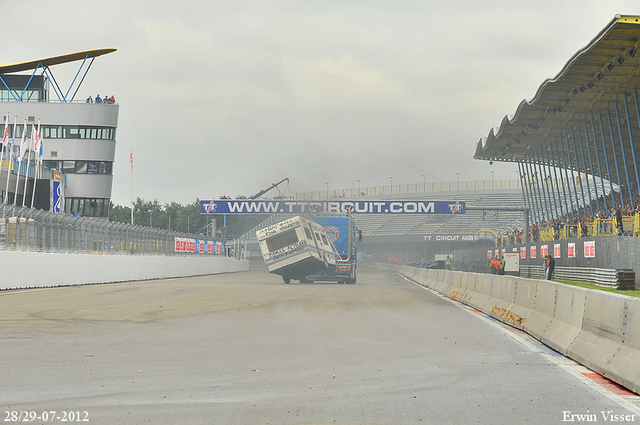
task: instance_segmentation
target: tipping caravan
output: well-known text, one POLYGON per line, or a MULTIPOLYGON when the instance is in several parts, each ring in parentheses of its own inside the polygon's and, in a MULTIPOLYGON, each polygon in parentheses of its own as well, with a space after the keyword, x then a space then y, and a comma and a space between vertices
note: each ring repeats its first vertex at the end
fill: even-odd
POLYGON ((258 243, 267 268, 269 272, 282 276, 285 283, 290 283, 291 279, 297 279, 304 281, 306 276, 335 267, 336 263, 336 255, 335 250, 327 237, 325 230, 319 223, 297 216, 269 226, 256 232, 258 243))

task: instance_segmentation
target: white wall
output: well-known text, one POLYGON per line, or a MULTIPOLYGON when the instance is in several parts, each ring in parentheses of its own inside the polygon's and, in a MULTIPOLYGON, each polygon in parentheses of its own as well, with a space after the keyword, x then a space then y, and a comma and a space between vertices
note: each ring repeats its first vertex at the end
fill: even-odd
POLYGON ((3 250, 0 254, 0 290, 9 289, 73 285, 179 277, 246 271, 249 270, 249 262, 226 257, 177 257, 75 254, 17 252, 3 250))

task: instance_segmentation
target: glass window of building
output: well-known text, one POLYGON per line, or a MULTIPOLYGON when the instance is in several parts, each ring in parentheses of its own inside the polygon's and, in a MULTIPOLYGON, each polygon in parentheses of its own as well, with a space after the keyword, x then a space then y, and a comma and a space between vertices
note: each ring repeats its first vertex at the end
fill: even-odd
POLYGON ((63 161, 62 170, 63 173, 70 174, 75 173, 75 161, 63 161))
POLYGON ((86 174, 88 165, 86 161, 76 161, 75 164, 75 173, 80 174, 86 174))

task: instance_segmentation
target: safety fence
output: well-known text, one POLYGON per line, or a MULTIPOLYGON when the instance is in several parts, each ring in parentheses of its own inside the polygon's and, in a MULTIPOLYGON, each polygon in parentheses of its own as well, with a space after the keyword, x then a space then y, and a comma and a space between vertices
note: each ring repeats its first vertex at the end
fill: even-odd
MULTIPOLYGON (((567 224, 554 227, 543 228, 532 226, 530 230, 530 241, 540 242, 583 237, 602 236, 618 235, 625 236, 640 237, 640 211, 632 215, 624 215, 622 218, 622 226, 619 227, 616 219, 601 219, 599 218, 575 224, 567 224)), ((517 234, 501 235, 496 238, 496 246, 506 246, 511 244, 522 243, 522 232, 517 234)))
POLYGON ((513 180, 485 180, 463 181, 435 182, 430 182, 376 186, 341 189, 326 190, 309 192, 300 192, 295 195, 295 200, 313 200, 343 198, 350 198, 362 196, 377 196, 429 192, 461 191, 520 189, 521 187, 519 180, 513 180))
POLYGON ((61 214, 4 204, 0 204, 0 251, 13 251, 113 255, 147 255, 164 256, 207 255, 224 254, 223 242, 214 240, 215 238, 150 227, 112 222, 102 219, 61 214), (181 249, 185 246, 193 249, 181 249))

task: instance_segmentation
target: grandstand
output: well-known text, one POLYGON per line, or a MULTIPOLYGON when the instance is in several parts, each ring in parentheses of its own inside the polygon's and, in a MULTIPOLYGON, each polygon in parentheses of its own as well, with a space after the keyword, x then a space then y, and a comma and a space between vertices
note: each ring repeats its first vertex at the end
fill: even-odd
MULTIPOLYGON (((523 211, 502 211, 492 210, 492 207, 503 206, 524 207, 524 202, 521 188, 499 185, 493 187, 505 187, 495 189, 485 188, 461 190, 445 190, 422 192, 418 191, 383 195, 369 196, 340 196, 339 200, 407 200, 464 201, 466 206, 485 207, 486 211, 478 210, 468 211, 463 215, 416 215, 394 214, 356 214, 354 218, 356 225, 367 241, 375 243, 396 242, 415 242, 431 240, 435 241, 435 236, 466 236, 465 240, 489 239, 493 244, 496 236, 523 230, 524 226, 523 211), (434 235, 434 239, 428 238, 434 235)), ((238 243, 256 243, 255 232, 269 224, 289 218, 292 214, 275 214, 238 239, 238 243)), ((350 190, 345 190, 340 192, 349 194, 350 190)))
POLYGON ((521 191, 516 189, 490 190, 482 189, 474 191, 452 191, 432 192, 428 194, 418 193, 383 196, 377 196, 381 200, 404 199, 416 199, 464 201, 467 206, 486 207, 486 211, 470 210, 463 215, 388 215, 357 215, 356 220, 357 225, 365 236, 406 235, 445 235, 449 234, 464 235, 474 235, 484 230, 490 230, 498 234, 503 234, 509 231, 519 231, 523 229, 524 225, 523 213, 515 211, 491 211, 491 207, 500 206, 506 206, 523 207, 524 203, 521 191))

